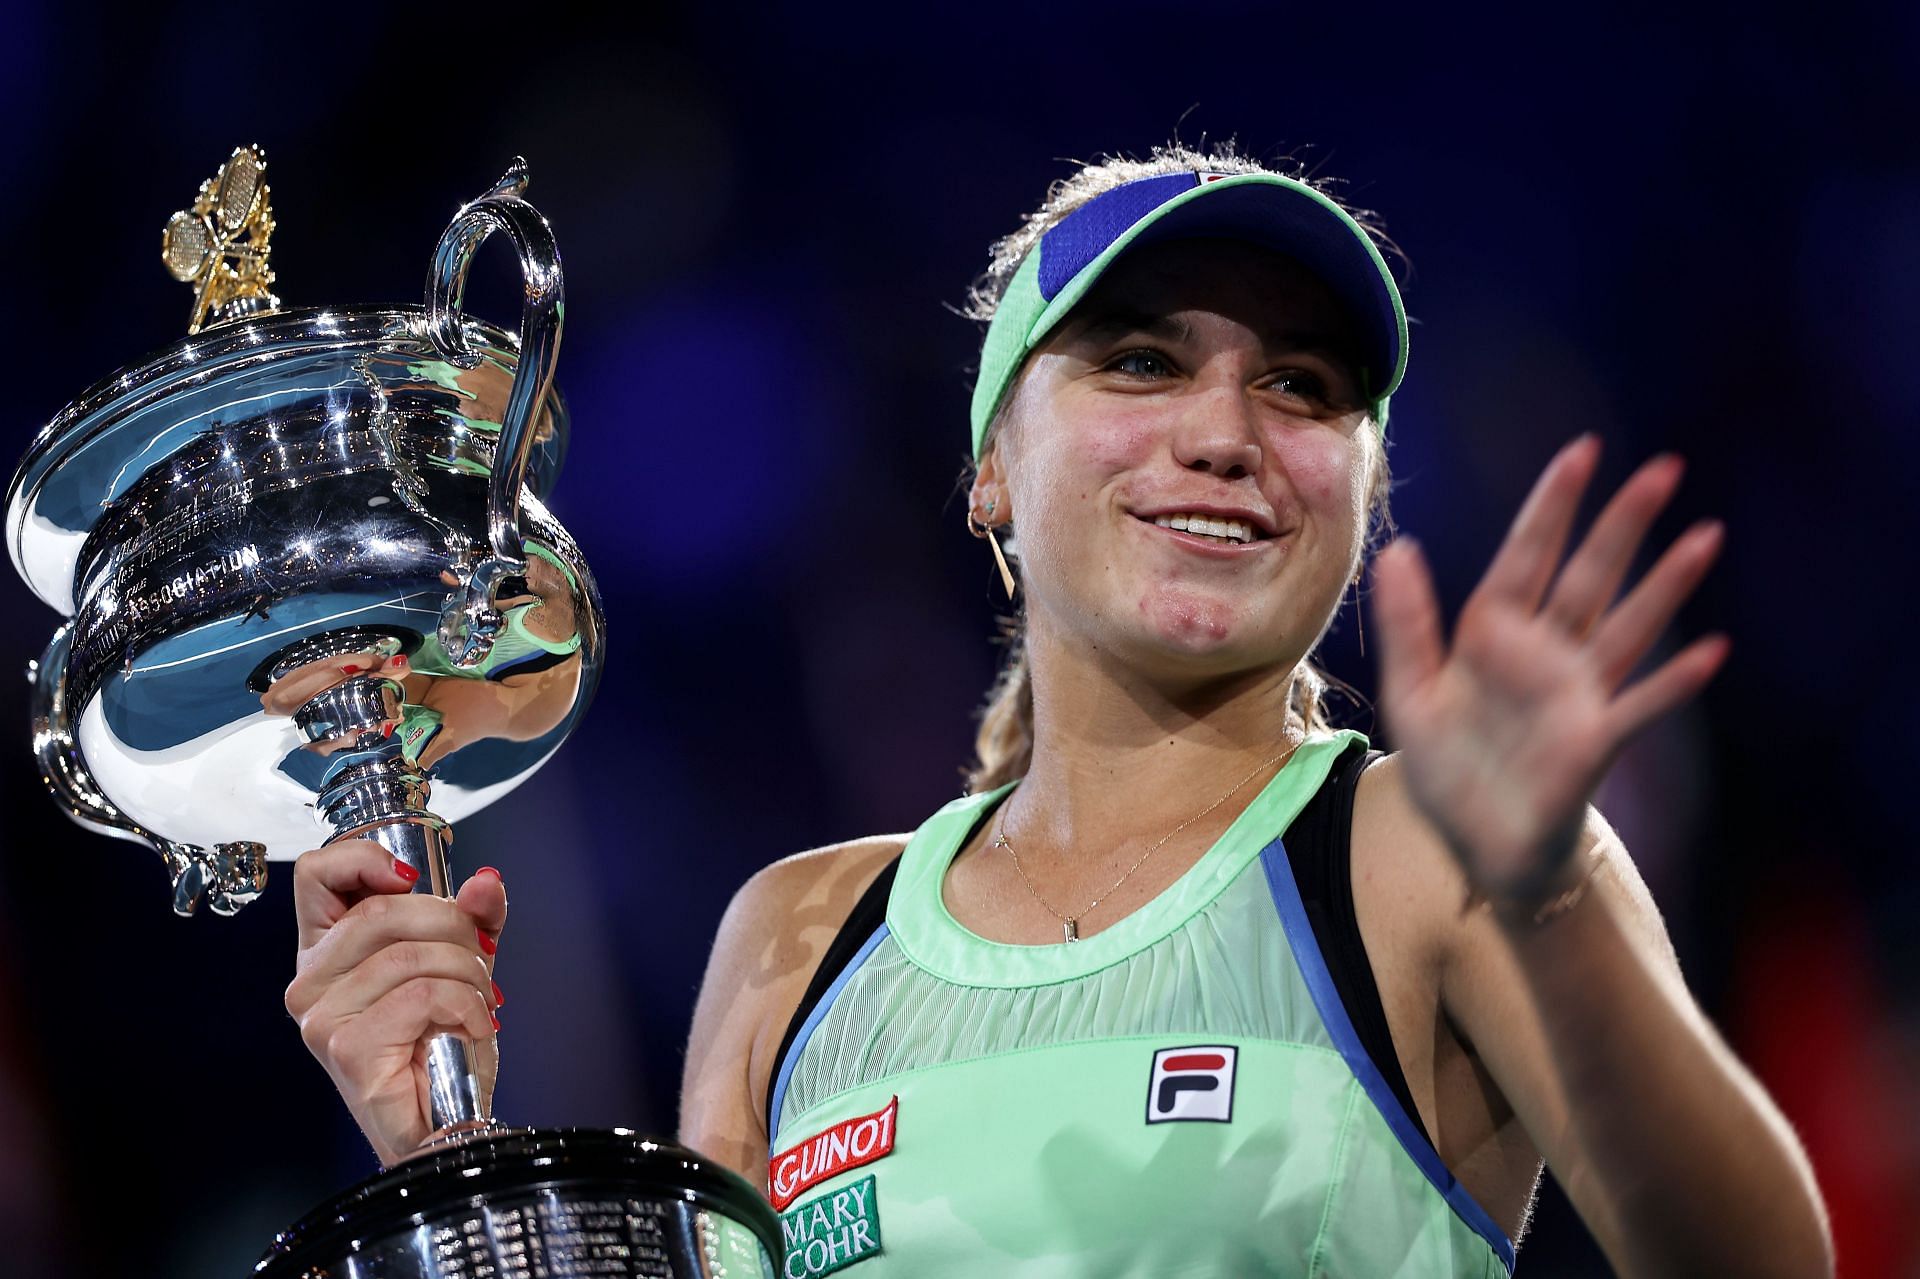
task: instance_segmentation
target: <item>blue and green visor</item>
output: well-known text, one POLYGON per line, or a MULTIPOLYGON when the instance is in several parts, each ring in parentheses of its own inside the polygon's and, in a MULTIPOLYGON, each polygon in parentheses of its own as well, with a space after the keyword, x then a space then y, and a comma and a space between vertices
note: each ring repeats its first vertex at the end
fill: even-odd
POLYGON ((971 408, 973 454, 978 461, 988 427, 1028 354, 1059 324, 1115 260, 1132 248, 1178 239, 1219 238, 1243 240, 1290 256, 1320 277, 1353 315, 1361 343, 1359 377, 1376 424, 1384 431, 1390 396, 1402 379, 1406 362, 1407 322, 1399 291, 1371 236, 1329 197, 1298 180, 1270 172, 1233 175, 1184 172, 1138 179, 1094 197, 1049 229, 1020 265, 998 305, 984 341, 971 408))

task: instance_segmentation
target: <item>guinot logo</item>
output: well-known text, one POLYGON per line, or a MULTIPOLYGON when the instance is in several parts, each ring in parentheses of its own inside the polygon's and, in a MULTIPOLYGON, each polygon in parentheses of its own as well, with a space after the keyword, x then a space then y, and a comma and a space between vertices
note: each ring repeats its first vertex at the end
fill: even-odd
POLYGON ((783 1210, 808 1189, 840 1173, 871 1163, 891 1153, 894 1144, 898 1102, 896 1095, 885 1107, 871 1114, 847 1119, 772 1157, 769 1162, 769 1198, 775 1210, 783 1210))

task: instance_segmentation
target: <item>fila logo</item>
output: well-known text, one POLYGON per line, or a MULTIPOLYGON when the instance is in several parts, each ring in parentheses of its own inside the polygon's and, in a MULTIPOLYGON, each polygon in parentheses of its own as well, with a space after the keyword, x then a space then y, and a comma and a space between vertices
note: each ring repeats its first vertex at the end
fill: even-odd
POLYGON ((1148 1123, 1191 1121, 1231 1122, 1237 1050, 1234 1046, 1201 1046, 1164 1049, 1155 1052, 1150 1080, 1146 1119, 1148 1123))
POLYGON ((893 1150, 898 1103, 897 1095, 884 1108, 871 1114, 850 1118, 772 1157, 769 1162, 769 1198, 775 1210, 784 1210, 803 1192, 839 1173, 871 1163, 889 1154, 893 1150))

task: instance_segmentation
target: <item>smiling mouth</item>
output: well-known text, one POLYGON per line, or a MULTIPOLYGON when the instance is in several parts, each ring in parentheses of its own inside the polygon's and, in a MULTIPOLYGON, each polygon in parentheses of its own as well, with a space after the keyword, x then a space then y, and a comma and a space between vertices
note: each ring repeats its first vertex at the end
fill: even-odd
POLYGON ((1154 517, 1152 522, 1158 526, 1225 544, 1244 544, 1263 539, 1265 535, 1246 521, 1218 518, 1194 514, 1173 514, 1154 517))

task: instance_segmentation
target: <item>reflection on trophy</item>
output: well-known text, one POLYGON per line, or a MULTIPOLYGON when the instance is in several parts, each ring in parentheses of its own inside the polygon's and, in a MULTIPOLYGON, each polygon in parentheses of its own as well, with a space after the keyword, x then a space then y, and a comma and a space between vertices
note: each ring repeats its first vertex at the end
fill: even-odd
MULTIPOLYGON (((37 595, 68 617, 35 667, 34 750, 55 799, 81 825, 156 848, 171 878, 174 910, 232 913, 264 890, 268 867, 322 841, 370 837, 421 873, 418 891, 449 894, 449 826, 509 791, 554 753, 583 713, 604 662, 604 616, 581 551, 543 503, 562 463, 569 421, 551 381, 561 333, 562 273, 548 224, 524 199, 524 164, 457 214, 433 253, 425 307, 280 310, 267 260, 273 223, 261 152, 241 147, 165 230, 167 269, 197 290, 187 339, 95 386, 40 432, 8 489, 6 536, 14 564, 37 595), (462 315, 464 283, 475 250, 496 230, 508 234, 525 272, 526 299, 518 337, 462 315)), ((278 1238, 255 1269, 265 1276, 770 1276, 781 1243, 777 1218, 747 1182, 685 1150, 620 1132, 503 1130, 484 1111, 467 1042, 442 1034, 428 1043, 434 1149, 339 1196, 278 1238)))

